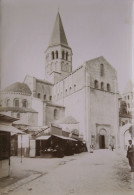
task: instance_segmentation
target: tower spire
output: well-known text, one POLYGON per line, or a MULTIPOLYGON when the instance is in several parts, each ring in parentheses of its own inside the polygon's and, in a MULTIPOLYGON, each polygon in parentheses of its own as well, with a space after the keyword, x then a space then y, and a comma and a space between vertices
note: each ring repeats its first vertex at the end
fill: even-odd
POLYGON ((46 57, 45 56, 46 60, 45 70, 46 78, 50 80, 51 80, 51 82, 55 83, 59 81, 68 75, 72 72, 72 51, 68 44, 66 37, 61 19, 59 12, 59 8, 58 11, 54 25, 54 26, 51 37, 49 43, 48 47, 45 53, 46 57))
POLYGON ((59 12, 59 8, 58 7, 58 11, 56 19, 52 33, 49 43, 49 47, 57 45, 63 45, 68 46, 68 44, 64 30, 63 26, 59 12))

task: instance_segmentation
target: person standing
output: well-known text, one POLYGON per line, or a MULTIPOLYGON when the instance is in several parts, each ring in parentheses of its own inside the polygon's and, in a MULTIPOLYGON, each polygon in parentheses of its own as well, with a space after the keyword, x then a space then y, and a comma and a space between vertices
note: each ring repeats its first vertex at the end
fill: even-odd
POLYGON ((111 143, 111 149, 113 152, 114 147, 114 143, 111 143))
POLYGON ((129 163, 129 164, 131 168, 131 172, 134 172, 134 145, 132 144, 132 140, 127 141, 129 142, 129 144, 127 152, 127 156, 129 163))

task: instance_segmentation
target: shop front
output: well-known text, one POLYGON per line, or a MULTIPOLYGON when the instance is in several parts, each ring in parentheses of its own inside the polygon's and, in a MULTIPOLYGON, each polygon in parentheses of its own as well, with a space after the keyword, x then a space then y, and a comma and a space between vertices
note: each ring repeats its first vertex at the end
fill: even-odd
POLYGON ((12 126, 12 122, 18 120, 18 119, 2 114, 0 114, 0 178, 6 177, 9 176, 10 172, 10 157, 11 141, 11 135, 12 133, 16 133, 21 132, 18 129, 12 126))

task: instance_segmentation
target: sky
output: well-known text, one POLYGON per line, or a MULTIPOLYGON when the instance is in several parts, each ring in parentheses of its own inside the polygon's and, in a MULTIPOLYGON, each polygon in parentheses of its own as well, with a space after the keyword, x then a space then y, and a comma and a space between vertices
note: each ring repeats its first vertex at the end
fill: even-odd
POLYGON ((27 74, 32 75, 40 79, 45 79, 45 50, 47 49, 58 10, 59 10, 69 46, 72 48, 73 54, 73 59, 72 63, 74 69, 83 64, 84 62, 97 57, 103 56, 117 71, 119 91, 122 93, 128 80, 132 78, 132 65, 133 61, 132 56, 132 29, 133 25, 132 12, 132 6, 133 0, 55 0, 0 0, 0 54, 1 76, 1 87, 2 89, 15 82, 22 82, 27 74))

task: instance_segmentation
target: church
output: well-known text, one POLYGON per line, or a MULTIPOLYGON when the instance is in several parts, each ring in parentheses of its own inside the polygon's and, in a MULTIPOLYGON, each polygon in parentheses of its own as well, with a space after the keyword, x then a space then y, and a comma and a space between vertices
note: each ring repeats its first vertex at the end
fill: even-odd
POLYGON ((72 67, 72 50, 68 43, 60 15, 58 11, 48 46, 45 52, 45 79, 42 80, 30 75, 26 75, 23 83, 15 83, 1 91, 1 103, 0 112, 7 112, 20 114, 18 122, 21 124, 29 117, 27 124, 38 126, 49 126, 53 123, 58 124, 60 120, 69 116, 77 122, 78 126, 79 134, 86 142, 88 149, 92 144, 96 149, 103 148, 108 148, 111 142, 114 142, 116 148, 118 147, 119 141, 119 122, 118 87, 117 72, 103 56, 98 57, 85 62, 81 66, 74 70, 72 67), (17 106, 17 111, 12 108, 17 106))

